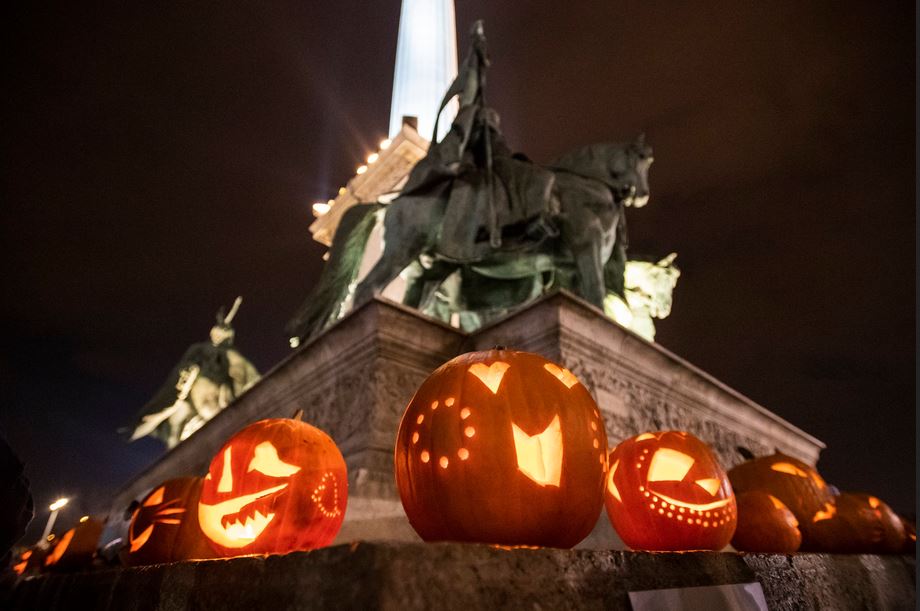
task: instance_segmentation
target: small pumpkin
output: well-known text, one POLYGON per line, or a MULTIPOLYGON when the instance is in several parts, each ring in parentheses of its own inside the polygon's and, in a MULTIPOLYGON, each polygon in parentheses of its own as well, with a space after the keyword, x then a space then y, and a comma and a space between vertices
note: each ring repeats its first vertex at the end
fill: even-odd
POLYGON ((17 556, 11 568, 17 576, 21 576, 34 573, 40 571, 44 564, 44 559, 51 550, 48 546, 36 545, 32 547, 22 550, 17 556))
POLYGON ((266 419, 249 425, 230 438, 213 459, 203 483, 198 508, 199 525, 208 542, 219 555, 226 556, 260 553, 285 553, 298 550, 308 550, 328 545, 333 541, 343 522, 347 501, 347 470, 343 456, 331 438, 320 430, 300 420, 302 413, 298 412, 294 419, 266 419))
POLYGON ((448 540, 513 545, 572 547, 591 532, 601 511, 607 440, 600 412, 587 389, 569 370, 538 355, 499 347, 492 350, 463 354, 442 365, 425 380, 407 406, 400 425, 395 448, 396 479, 403 506, 413 528, 426 541, 448 540))
POLYGON ((736 494, 753 491, 766 492, 783 502, 798 520, 804 541, 808 542, 810 526, 814 515, 832 501, 833 494, 830 488, 814 467, 778 451, 772 455, 754 458, 740 464, 729 470, 728 475, 736 494))
POLYGON ((728 544, 736 528, 736 503, 731 484, 712 450, 703 442, 691 434, 683 431, 662 431, 639 434, 622 442, 610 453, 605 500, 607 512, 617 533, 630 548, 641 550, 720 550, 728 544))
POLYGON ((197 516, 198 505, 203 479, 199 477, 184 477, 169 480, 157 486, 147 494, 139 505, 134 509, 127 535, 127 546, 122 549, 120 556, 123 563, 128 566, 135 566, 215 557, 200 529, 197 516))
POLYGON ((53 544, 51 550, 44 560, 44 566, 46 570, 59 571, 73 571, 83 569, 90 566, 95 555, 99 540, 104 526, 103 522, 90 517, 84 516, 78 524, 59 537, 53 544))
POLYGON ((792 512, 776 497, 764 492, 753 491, 737 494, 738 523, 731 541, 733 547, 739 551, 789 554, 797 551, 801 545, 802 539, 797 520, 792 512))
POLYGON ((902 521, 884 502, 872 495, 860 493, 843 492, 813 517, 809 530, 809 537, 802 549, 809 551, 844 553, 867 553, 878 554, 901 553, 907 538, 902 521))

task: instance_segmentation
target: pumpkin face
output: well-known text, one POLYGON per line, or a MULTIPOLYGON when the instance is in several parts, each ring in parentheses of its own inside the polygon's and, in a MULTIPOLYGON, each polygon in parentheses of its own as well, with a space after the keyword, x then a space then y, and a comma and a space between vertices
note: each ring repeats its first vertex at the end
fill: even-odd
POLYGON ((86 568, 92 563, 103 528, 103 522, 90 518, 84 518, 73 528, 64 533, 56 542, 44 560, 45 569, 59 571, 68 571, 86 568))
POLYGON ((821 511, 815 515, 809 529, 809 536, 806 549, 810 551, 841 553, 873 553, 877 554, 900 553, 907 537, 901 519, 883 502, 876 497, 866 494, 844 492, 839 495, 821 511))
POLYGON ((121 553, 122 562, 129 566, 135 566, 214 557, 213 553, 205 541, 198 524, 197 511, 203 479, 196 477, 185 477, 166 481, 152 490, 134 511, 128 531, 127 547, 121 553))
POLYGON ((397 484, 406 514, 412 526, 425 541, 449 540, 512 545, 572 547, 590 533, 600 514, 605 465, 606 435, 600 414, 588 391, 570 371, 534 354, 502 349, 460 355, 440 367, 421 385, 404 413, 398 433, 395 454, 397 484))
POLYGON ((736 494, 752 491, 758 491, 768 493, 783 502, 795 516, 799 523, 804 541, 808 541, 813 517, 834 499, 829 487, 815 469, 803 462, 779 452, 769 456, 755 458, 740 464, 730 470, 728 474, 736 494))
POLYGON ((44 560, 51 549, 37 545, 21 552, 12 566, 13 572, 18 576, 39 571, 44 564, 44 560))
POLYGON ((686 550, 701 549, 718 550, 726 547, 736 527, 736 501, 726 474, 707 445, 689 433, 676 431, 638 434, 617 446, 608 458, 609 469, 605 494, 605 505, 613 526, 624 542, 633 549, 650 550, 686 550))
POLYGON ((286 553, 291 551, 312 549, 330 544, 342 526, 347 500, 347 473, 344 459, 330 437, 311 425, 292 419, 269 419, 257 422, 241 430, 228 441, 213 459, 203 483, 198 510, 200 528, 215 551, 224 556, 260 553, 286 553))
POLYGON ((777 498, 769 494, 757 491, 737 494, 738 521, 731 543, 738 551, 789 554, 798 550, 802 541, 802 535, 798 528, 798 522, 793 513, 777 498))

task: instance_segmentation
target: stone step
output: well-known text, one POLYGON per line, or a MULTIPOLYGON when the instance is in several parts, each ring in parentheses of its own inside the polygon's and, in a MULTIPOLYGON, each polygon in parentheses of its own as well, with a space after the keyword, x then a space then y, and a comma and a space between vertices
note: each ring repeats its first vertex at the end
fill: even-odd
POLYGON ((215 609, 257 611, 325 608, 357 609, 630 609, 628 591, 759 582, 771 611, 819 609, 915 609, 915 558, 905 556, 799 554, 785 555, 712 552, 654 553, 603 550, 513 549, 471 544, 351 543, 308 552, 179 563, 127 569, 109 569, 71 575, 50 575, 21 580, 13 589, 0 592, 0 608, 14 610, 98 609, 115 611, 215 609))

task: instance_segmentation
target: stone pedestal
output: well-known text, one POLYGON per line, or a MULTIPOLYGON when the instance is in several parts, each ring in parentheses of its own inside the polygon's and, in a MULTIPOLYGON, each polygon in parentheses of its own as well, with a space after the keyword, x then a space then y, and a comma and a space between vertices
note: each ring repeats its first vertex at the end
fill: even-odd
MULTIPOLYGON (((349 500, 344 524, 337 541, 342 542, 358 539, 418 541, 403 513, 393 478, 393 449, 400 418, 415 390, 433 369, 460 353, 501 345, 539 353, 571 369, 593 394, 603 414, 611 447, 628 436, 655 429, 685 429, 711 444, 728 468, 740 459, 734 448, 740 444, 757 453, 771 453, 774 447, 814 465, 824 444, 654 343, 650 343, 609 320, 600 311, 570 294, 558 292, 469 335, 390 301, 376 300, 356 310, 322 335, 299 348, 205 426, 128 483, 116 496, 110 523, 120 522, 123 509, 164 479, 205 472, 211 458, 232 434, 251 422, 270 417, 289 417, 298 409, 304 409, 304 419, 330 434, 344 454, 349 470, 349 500)), ((603 514, 594 532, 581 547, 609 548, 620 545, 603 514)))
POLYGON ((770 611, 847 610, 912 610, 915 606, 915 561, 911 557, 807 554, 782 555, 703 552, 667 553, 542 549, 501 549, 489 546, 454 544, 359 543, 285 555, 176 563, 131 569, 115 569, 72 575, 54 575, 21 580, 11 592, 0 589, 0 608, 16 611, 27 610, 58 611, 73 609, 183 611, 197 609, 245 610, 346 609, 630 609, 629 591, 760 582, 770 611))

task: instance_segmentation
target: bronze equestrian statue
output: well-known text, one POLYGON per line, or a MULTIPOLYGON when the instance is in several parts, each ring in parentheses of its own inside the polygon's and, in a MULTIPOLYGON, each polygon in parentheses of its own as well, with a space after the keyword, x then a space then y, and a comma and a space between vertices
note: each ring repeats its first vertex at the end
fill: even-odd
MULTIPOLYGON (((334 238, 329 260, 315 289, 287 326, 294 345, 311 337, 384 289, 401 272, 409 281, 403 303, 443 318, 460 309, 477 312, 503 312, 557 286, 570 289, 601 309, 608 292, 622 296, 627 243, 624 206, 643 206, 649 197, 648 172, 653 153, 642 137, 628 144, 598 144, 576 149, 543 168, 509 149, 499 129, 499 117, 484 101, 485 70, 489 65, 481 21, 473 25, 471 49, 442 102, 439 112, 456 96, 460 107, 449 131, 439 143, 434 138, 426 156, 415 165, 400 196, 387 205, 374 203, 354 206, 344 214, 334 238), (367 240, 381 213, 384 232, 384 252, 363 280, 356 278, 367 240)), ((464 327, 482 324, 482 316, 464 327)))

